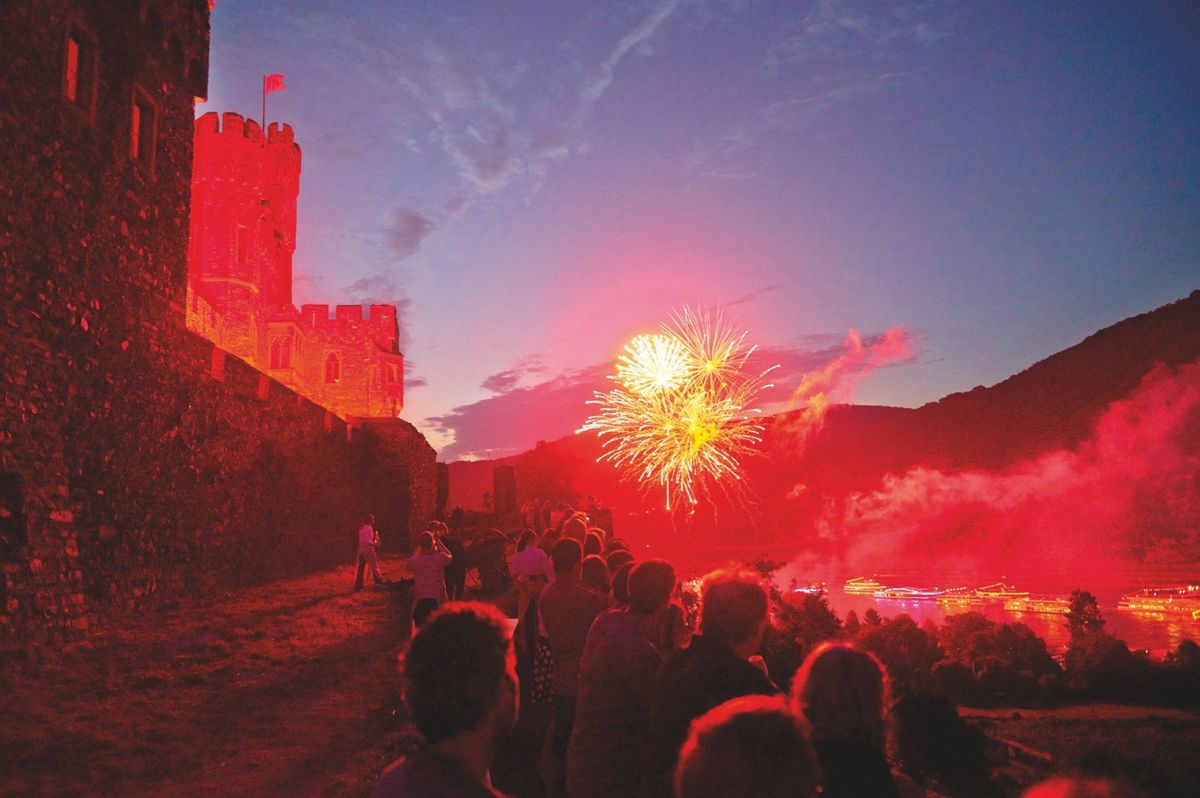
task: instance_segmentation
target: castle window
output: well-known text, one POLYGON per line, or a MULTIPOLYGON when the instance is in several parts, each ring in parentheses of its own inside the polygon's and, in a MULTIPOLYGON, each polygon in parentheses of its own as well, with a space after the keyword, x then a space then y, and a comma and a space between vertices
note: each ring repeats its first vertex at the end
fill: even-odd
POLYGON ((398 369, 395 363, 388 363, 386 372, 387 378, 387 382, 390 384, 395 384, 398 380, 398 369))
POLYGON ((271 352, 270 356, 272 369, 283 369, 290 368, 290 338, 273 338, 271 344, 271 352))
POLYGON ((135 89, 131 112, 130 137, 130 157, 149 170, 153 171, 156 139, 156 110, 151 100, 139 89, 135 89))
POLYGON ((248 231, 245 225, 238 225, 235 233, 236 261, 240 266, 246 264, 248 259, 248 231))
POLYGON ((325 363, 325 383, 338 383, 340 380, 340 362, 338 356, 334 353, 330 353, 327 357, 325 363))
POLYGON ((67 31, 65 43, 63 83, 63 98, 83 113, 89 121, 94 121, 98 63, 96 43, 93 39, 78 28, 72 27, 67 31))

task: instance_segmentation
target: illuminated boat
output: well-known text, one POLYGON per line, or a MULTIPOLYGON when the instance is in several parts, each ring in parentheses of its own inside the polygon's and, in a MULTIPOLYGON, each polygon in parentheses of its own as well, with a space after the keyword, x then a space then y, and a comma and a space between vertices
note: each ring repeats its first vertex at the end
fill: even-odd
POLYGON ((945 591, 934 589, 926 589, 906 587, 890 587, 877 590, 872 594, 876 599, 907 601, 931 601, 939 599, 945 595, 945 591))
POLYGON ((997 582, 977 588, 974 590, 975 595, 986 601, 1005 601, 1011 599, 1026 598, 1030 595, 1028 591, 1018 591, 1013 586, 1007 585, 1001 582, 997 582))
POLYGON ((1065 614, 1070 608, 1070 598, 1065 596, 1041 595, 1028 595, 1023 597, 1016 597, 1005 600, 1003 604, 1003 609, 1010 612, 1019 613, 1050 614, 1065 614))
POLYGON ((825 583, 815 583, 799 584, 793 583, 789 591, 795 595, 809 595, 820 596, 826 592, 825 583))
POLYGON ((877 591, 885 588, 886 586, 872 578, 862 577, 858 577, 847 580, 843 586, 843 591, 848 594, 861 594, 872 595, 877 591))
POLYGON ((1200 585, 1189 584, 1185 586, 1143 589, 1123 596, 1118 602, 1118 609, 1135 612, 1165 614, 1187 614, 1195 618, 1200 617, 1200 585))
POLYGON ((976 606, 982 603, 982 599, 977 594, 975 590, 967 587, 956 587, 946 589, 941 596, 936 597, 936 601, 940 604, 947 607, 965 607, 976 606))

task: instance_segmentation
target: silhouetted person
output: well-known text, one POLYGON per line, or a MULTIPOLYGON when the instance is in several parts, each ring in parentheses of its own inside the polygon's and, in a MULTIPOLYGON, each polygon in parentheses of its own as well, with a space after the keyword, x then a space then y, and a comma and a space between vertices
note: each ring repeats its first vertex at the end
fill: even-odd
POLYGON ((447 601, 444 573, 445 569, 452 561, 451 555, 432 532, 426 531, 419 537, 418 552, 408 559, 408 569, 414 574, 414 603, 412 611, 413 623, 419 628, 428 616, 439 606, 447 601))
POLYGON ((587 533, 587 515, 581 512, 574 512, 566 518, 561 527, 561 537, 574 539, 583 546, 587 533))
POLYGON ((888 688, 885 669, 874 656, 851 643, 826 642, 819 645, 805 660, 793 679, 792 700, 794 711, 807 719, 816 751, 824 773, 822 798, 899 798, 906 795, 924 795, 908 777, 892 773, 886 757, 888 688))
POLYGON ((565 789, 565 759, 575 714, 579 665, 588 631, 595 617, 607 608, 607 599, 580 583, 582 546, 576 539, 564 537, 554 544, 551 554, 556 580, 542 591, 539 601, 540 612, 553 657, 554 711, 543 770, 549 796, 562 796, 565 789))
POLYGON ((612 577, 612 602, 615 609, 627 609, 630 603, 629 588, 629 575, 637 563, 631 560, 620 567, 612 577))
POLYGON ((517 551, 509 561, 509 569, 517 588, 518 606, 517 616, 519 621, 516 634, 518 657, 518 671, 522 677, 523 697, 530 697, 529 691, 533 684, 533 665, 536 654, 536 646, 540 636, 540 625, 538 613, 538 598, 548 582, 548 572, 552 570, 548 555, 535 545, 536 537, 532 529, 525 529, 518 539, 517 551))
POLYGON ((451 562, 445 567, 444 576, 448 601, 462 600, 464 594, 467 568, 467 558, 466 549, 462 539, 463 531, 459 529, 451 529, 443 522, 431 522, 430 529, 438 538, 452 558, 451 562))
POLYGON ((650 746, 646 791, 649 796, 668 796, 672 794, 671 781, 679 751, 692 721, 714 707, 736 697, 755 694, 771 695, 779 692, 757 657, 768 619, 768 595, 757 574, 741 570, 720 570, 705 577, 701 592, 700 634, 693 637, 687 648, 673 653, 659 676, 652 712, 650 746), (749 661, 753 655, 759 664, 749 661))
POLYGON ((584 557, 581 564, 581 580, 584 585, 607 598, 611 597, 611 579, 606 565, 603 559, 597 555, 589 555, 584 557))
POLYGON ((783 697, 745 696, 728 701, 709 711, 692 723, 687 740, 682 748, 674 778, 676 798, 811 798, 817 794, 819 768, 803 724, 788 709, 783 697))
POLYGON ((375 585, 379 585, 385 582, 378 566, 376 547, 380 544, 378 533, 374 526, 375 522, 375 515, 367 514, 362 517, 362 522, 357 534, 358 541, 357 570, 354 591, 363 590, 364 584, 364 570, 368 565, 375 585))
POLYGON ((519 707, 518 689, 513 652, 505 617, 489 604, 451 602, 431 616, 415 636, 404 658, 404 697, 422 741, 416 751, 394 762, 384 772, 374 793, 375 798, 494 798, 500 795, 492 786, 489 769, 501 739, 514 727, 519 707))
POLYGON ((646 754, 649 719, 654 683, 664 658, 652 639, 661 626, 660 617, 667 609, 675 582, 675 570, 665 560, 649 560, 634 567, 628 577, 629 608, 608 610, 597 617, 588 634, 580 668, 575 723, 568 750, 567 783, 570 798, 603 798, 607 796, 636 796, 640 790, 646 754))
POLYGON ((617 549, 606 555, 605 561, 610 574, 614 574, 624 565, 635 560, 634 554, 625 549, 617 549))

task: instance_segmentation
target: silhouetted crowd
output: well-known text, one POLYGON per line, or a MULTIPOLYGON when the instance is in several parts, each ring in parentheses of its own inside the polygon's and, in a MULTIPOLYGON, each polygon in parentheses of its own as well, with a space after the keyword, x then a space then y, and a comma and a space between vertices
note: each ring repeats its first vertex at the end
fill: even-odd
MULTIPOLYGON (((428 602, 416 614, 419 627, 403 660, 404 696, 422 743, 382 773, 375 795, 468 798, 504 795, 492 785, 492 766, 523 715, 525 770, 536 775, 536 784, 517 793, 574 798, 608 796, 712 798, 807 796, 925 796, 927 791, 888 765, 888 677, 876 657, 848 642, 823 642, 803 661, 786 696, 771 679, 759 653, 769 619, 769 595, 760 574, 732 567, 704 577, 694 633, 681 602, 681 589, 673 565, 662 559, 637 560, 622 542, 589 525, 586 513, 571 513, 522 532, 510 564, 518 599, 516 624, 491 604, 449 601, 427 615, 428 602)), ((1058 780, 1033 789, 1037 798, 1116 795, 1106 784, 1058 780)), ((435 540, 422 540, 420 556, 444 555, 435 540)), ((429 585, 417 601, 438 590, 430 572, 429 585)))

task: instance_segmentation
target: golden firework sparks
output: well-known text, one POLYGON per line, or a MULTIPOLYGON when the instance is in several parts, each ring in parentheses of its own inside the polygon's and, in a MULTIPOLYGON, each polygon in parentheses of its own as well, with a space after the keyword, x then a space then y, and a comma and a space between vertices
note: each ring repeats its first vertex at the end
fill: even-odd
POLYGON ((638 335, 625 348, 625 353, 619 357, 616 366, 616 379, 629 390, 642 395, 652 395, 676 389, 688 376, 689 363, 685 349, 678 339, 664 334, 638 335))
POLYGON ((695 312, 685 309, 657 334, 636 336, 618 359, 612 378, 619 386, 607 392, 597 392, 591 403, 600 408, 579 430, 597 430, 605 450, 600 460, 609 461, 642 483, 657 483, 665 489, 668 506, 681 495, 693 504, 710 484, 741 480, 740 459, 761 442, 762 425, 760 413, 753 405, 760 390, 766 388, 765 377, 775 366, 757 373, 746 368, 755 347, 722 316, 708 311, 695 312))

